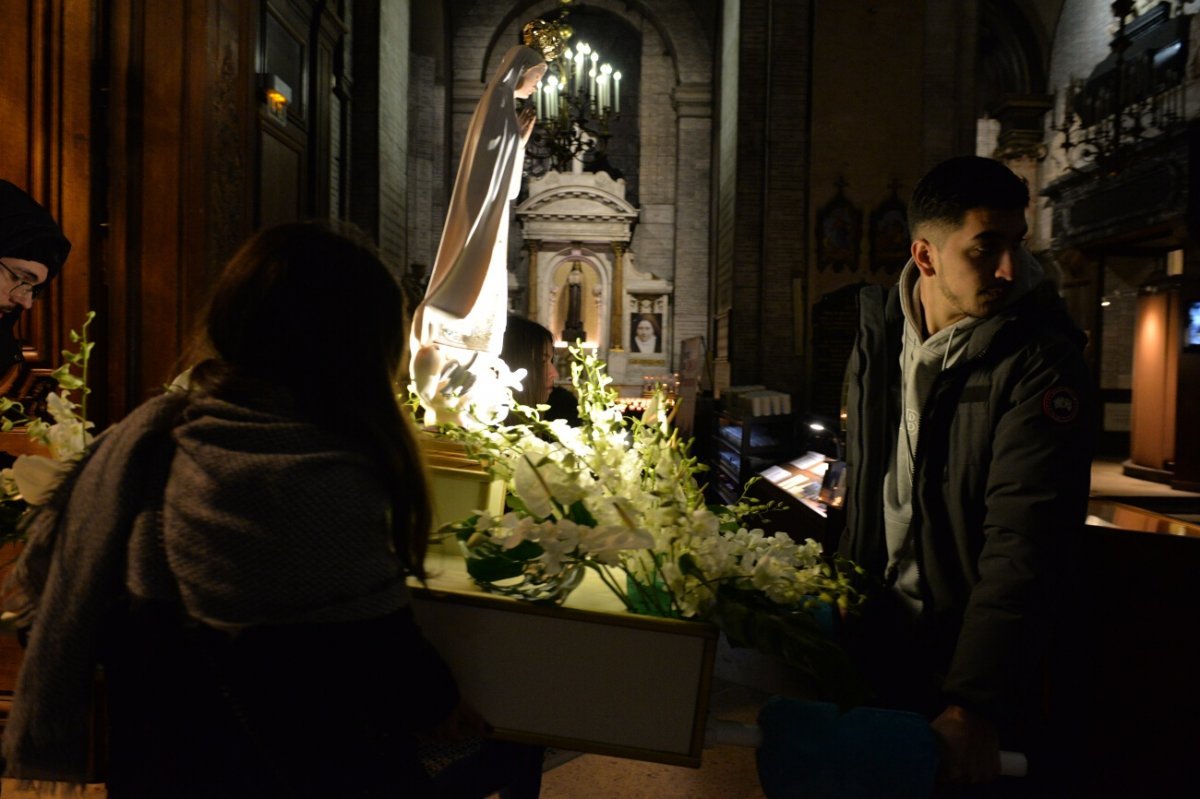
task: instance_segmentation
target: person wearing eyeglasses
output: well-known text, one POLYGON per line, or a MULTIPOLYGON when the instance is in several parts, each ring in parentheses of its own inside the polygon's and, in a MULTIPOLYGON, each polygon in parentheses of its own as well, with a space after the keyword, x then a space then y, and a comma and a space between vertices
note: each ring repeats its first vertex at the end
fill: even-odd
POLYGON ((58 274, 69 253, 71 245, 49 212, 23 190, 8 181, 0 180, 0 386, 10 385, 9 374, 13 367, 22 362, 21 346, 13 331, 22 311, 30 308, 44 291, 48 282, 58 274))

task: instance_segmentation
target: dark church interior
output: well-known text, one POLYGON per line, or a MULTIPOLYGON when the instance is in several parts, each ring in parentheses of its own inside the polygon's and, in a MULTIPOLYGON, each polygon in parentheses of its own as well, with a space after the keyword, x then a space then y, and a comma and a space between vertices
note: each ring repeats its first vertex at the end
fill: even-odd
MULTIPOLYGON (((553 335, 557 386, 570 386, 569 341, 603 360, 625 413, 643 412, 652 387, 664 386, 679 410, 673 420, 702 464, 708 501, 733 504, 743 494, 785 506, 776 522, 835 551, 846 519, 837 476, 844 459, 847 362, 854 344, 861 288, 894 286, 910 257, 909 202, 918 180, 952 156, 980 156, 1003 163, 1029 186, 1024 246, 1046 273, 1079 331, 1097 403, 1087 523, 1069 534, 1079 600, 1098 618, 1080 634, 1091 677, 1075 796, 1185 796, 1196 790, 1200 727, 1200 641, 1193 625, 1200 606, 1200 3, 1195 0, 137 0, 5 0, 0 58, 0 177, 27 191, 57 221, 72 247, 61 272, 12 328, 23 357, 0 385, 32 415, 47 415, 47 394, 90 311, 87 416, 98 432, 121 421, 191 365, 196 327, 224 265, 257 230, 304 219, 339 220, 361 228, 415 308, 431 279, 473 113, 502 58, 531 19, 566 19, 579 60, 566 62, 562 89, 541 82, 528 103, 537 117, 502 234, 508 238, 503 311, 537 321, 553 335), (576 103, 588 52, 605 70, 589 84, 599 101, 576 103)), ((549 738, 541 797, 757 798, 770 794, 751 746, 704 742, 704 710, 750 725, 767 697, 804 690, 779 662, 712 638, 694 734, 679 756, 646 755, 633 744, 549 738)), ((0 731, 12 709, 24 644, 8 629, 0 635, 0 731)), ((0 434, 0 450, 15 456, 39 452, 19 425, 0 434)), ((90 795, 103 796, 103 732, 96 722, 90 795)), ((336 381, 322 389, 330 415, 351 399, 336 381)), ((338 688, 317 683, 297 702, 330 702, 338 688)), ((328 264, 327 292, 359 292, 328 264)), ((9 776, 2 796, 33 796, 9 776)), ((351 348, 348 332, 329 326, 324 335, 351 348)), ((3 563, 15 561, 21 544, 7 543, 3 563)))

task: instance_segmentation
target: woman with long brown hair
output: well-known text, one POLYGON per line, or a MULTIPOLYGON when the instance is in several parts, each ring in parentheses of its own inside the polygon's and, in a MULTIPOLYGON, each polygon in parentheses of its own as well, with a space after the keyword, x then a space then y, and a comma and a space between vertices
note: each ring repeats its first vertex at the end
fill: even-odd
POLYGON ((10 608, 32 631, 4 744, 10 777, 83 782, 87 769, 90 686, 97 665, 103 665, 107 719, 109 797, 212 797, 447 796, 423 768, 417 749, 425 733, 479 732, 484 722, 460 701, 453 676, 413 623, 407 577, 421 577, 431 510, 417 444, 395 396, 407 333, 402 292, 368 243, 322 224, 296 223, 262 231, 242 248, 223 273, 203 320, 201 355, 184 389, 150 400, 100 437, 82 464, 31 519, 28 544, 9 584, 10 608))

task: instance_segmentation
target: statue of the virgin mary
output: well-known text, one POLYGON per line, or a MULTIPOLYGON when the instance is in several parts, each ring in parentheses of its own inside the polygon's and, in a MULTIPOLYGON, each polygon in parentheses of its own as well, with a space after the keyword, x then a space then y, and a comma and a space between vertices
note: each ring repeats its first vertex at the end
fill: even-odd
POLYGON ((461 422, 469 404, 487 408, 494 400, 488 396, 488 387, 509 373, 499 359, 507 310, 507 245, 510 203, 519 193, 525 146, 536 120, 531 106, 517 112, 517 100, 530 96, 547 68, 543 52, 518 44, 507 51, 479 102, 470 121, 440 243, 426 294, 414 313, 410 345, 412 354, 411 371, 415 389, 425 409, 425 423, 461 422))

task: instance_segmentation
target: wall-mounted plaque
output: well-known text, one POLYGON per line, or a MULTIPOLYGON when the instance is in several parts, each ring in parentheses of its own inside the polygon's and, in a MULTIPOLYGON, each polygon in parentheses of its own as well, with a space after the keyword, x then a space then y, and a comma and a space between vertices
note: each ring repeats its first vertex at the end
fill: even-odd
POLYGON ((817 264, 820 271, 831 270, 838 273, 844 270, 857 271, 862 227, 862 212, 843 194, 847 182, 840 177, 836 183, 838 193, 817 213, 817 264))

